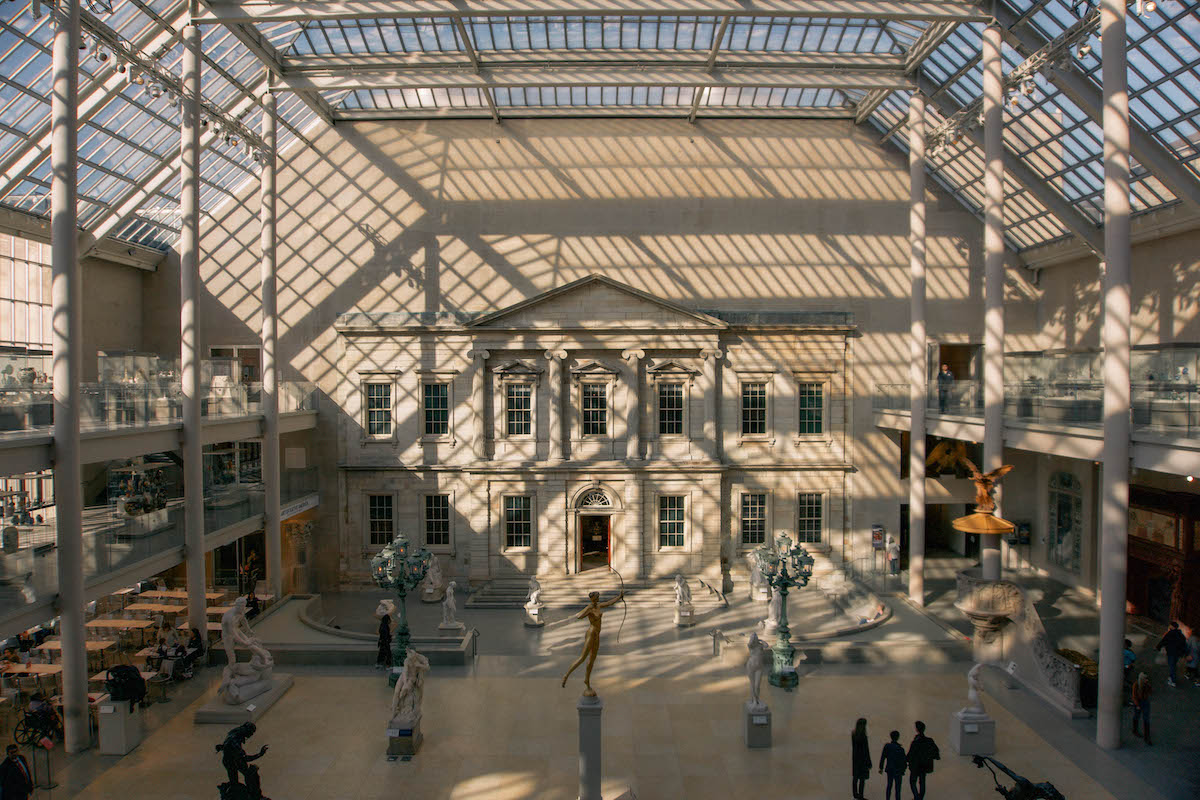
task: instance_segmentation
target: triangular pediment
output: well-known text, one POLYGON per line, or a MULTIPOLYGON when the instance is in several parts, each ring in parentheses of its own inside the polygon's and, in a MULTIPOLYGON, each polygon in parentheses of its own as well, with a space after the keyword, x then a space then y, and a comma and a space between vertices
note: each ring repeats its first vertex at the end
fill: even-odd
POLYGON ((672 360, 669 360, 646 369, 648 374, 659 375, 682 375, 680 374, 694 375, 698 374, 698 371, 672 360))
POLYGON ((493 372, 498 374, 514 376, 520 375, 529 376, 539 375, 544 370, 524 360, 517 359, 505 362, 493 368, 493 372))
POLYGON ((618 370, 610 366, 594 361, 589 361, 579 365, 571 370, 571 374, 575 376, 614 376, 619 374, 618 370))
POLYGON ((592 275, 543 293, 473 321, 469 327, 516 329, 573 329, 594 330, 601 329, 700 330, 726 328, 726 323, 714 317, 684 307, 600 275, 592 275))

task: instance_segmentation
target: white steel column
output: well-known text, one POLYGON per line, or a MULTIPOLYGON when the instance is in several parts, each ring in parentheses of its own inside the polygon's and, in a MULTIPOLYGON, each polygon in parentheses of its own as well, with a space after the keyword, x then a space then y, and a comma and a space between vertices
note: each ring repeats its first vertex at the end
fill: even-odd
POLYGON ((183 29, 182 80, 184 92, 181 105, 182 118, 180 195, 181 227, 179 242, 181 294, 180 312, 183 433, 184 513, 189 626, 202 631, 206 630, 204 530, 200 352, 198 303, 200 291, 199 268, 199 196, 201 35, 199 27, 189 25, 183 29))
POLYGON ((628 382, 626 387, 627 395, 626 425, 627 433, 626 460, 633 461, 641 461, 641 440, 640 436, 641 420, 641 379, 640 370, 641 362, 646 355, 644 350, 635 348, 622 351, 622 358, 626 361, 628 382))
MULTIPOLYGON (((984 401, 984 447, 982 471, 987 472, 1001 467, 1003 457, 1003 439, 1002 435, 1004 396, 1003 377, 1004 321, 1003 305, 1004 267, 1003 208, 1003 83, 1001 49, 1001 31, 998 25, 989 25, 984 30, 982 42, 984 136, 984 220, 985 292, 983 385, 984 401)), ((998 536, 983 536, 980 544, 983 579, 999 580, 1001 571, 998 536)), ((1000 493, 997 489, 996 498, 999 507, 1000 493)))
POLYGON ((78 58, 80 38, 79 0, 65 0, 51 6, 55 24, 52 57, 51 135, 52 337, 53 358, 54 482, 56 509, 57 543, 65 746, 68 753, 82 752, 90 743, 84 619, 81 462, 79 438, 79 383, 81 363, 81 280, 77 244, 77 122, 78 58))
POLYGON ((925 198, 926 164, 926 97, 916 91, 911 97, 909 113, 910 183, 910 237, 911 313, 910 361, 909 369, 911 417, 909 463, 909 592, 911 601, 921 607, 924 602, 924 574, 926 499, 925 492, 926 458, 926 406, 928 394, 927 382, 925 301, 926 297, 926 209, 925 198))
POLYGON ((545 350, 545 356, 549 362, 548 434, 549 438, 549 461, 562 461, 564 457, 563 443, 565 438, 562 424, 563 386, 563 367, 567 352, 560 349, 545 350))
POLYGON ((468 355, 473 359, 473 369, 471 399, 475 428, 474 432, 473 447, 476 458, 481 461, 487 460, 487 416, 485 412, 486 382, 487 378, 486 369, 487 360, 490 354, 487 350, 471 350, 468 355))
POLYGON ((262 135, 266 146, 260 186, 261 303, 262 375, 261 405, 264 418, 262 453, 262 476, 264 487, 264 520, 266 568, 270 592, 278 600, 283 594, 281 523, 280 515, 281 493, 277 349, 276 244, 276 197, 277 175, 276 142, 276 99, 273 93, 268 92, 263 95, 262 135))
POLYGON ((1100 571, 1101 591, 1097 742, 1103 748, 1119 748, 1123 690, 1123 645, 1126 603, 1130 436, 1130 141, 1126 62, 1126 6, 1124 0, 1101 0, 1101 15, 1105 189, 1105 246, 1103 343, 1104 411, 1103 473, 1101 482, 1100 571))

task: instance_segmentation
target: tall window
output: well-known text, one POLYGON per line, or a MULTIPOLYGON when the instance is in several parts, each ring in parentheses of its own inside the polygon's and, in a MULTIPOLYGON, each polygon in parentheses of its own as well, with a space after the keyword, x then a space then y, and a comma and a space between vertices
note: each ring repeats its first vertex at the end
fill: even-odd
POLYGON ((823 402, 824 398, 823 385, 819 383, 801 383, 798 388, 799 416, 799 434, 823 434, 823 402))
POLYGON ((511 436, 521 436, 532 435, 532 384, 511 383, 506 385, 505 395, 506 401, 506 435, 511 436))
POLYGON ((449 385, 445 383, 424 383, 423 388, 425 435, 446 436, 449 432, 449 385))
POLYGON ((683 383, 663 383, 658 385, 658 429, 660 435, 682 435, 684 430, 683 383))
POLYGON ((390 436, 392 432, 392 420, 391 383, 367 383, 366 388, 367 430, 368 436, 390 436))
POLYGON ((425 500, 425 539, 427 545, 448 545, 450 541, 450 508, 448 495, 426 495, 425 500))
POLYGON ((393 500, 392 495, 368 495, 368 526, 371 545, 387 545, 394 537, 393 500))
POLYGON ((509 496, 504 498, 505 530, 505 548, 527 548, 532 547, 532 535, 531 496, 509 496))
POLYGON ((607 435, 607 388, 606 384, 590 383, 582 383, 581 387, 582 397, 582 435, 607 435))
POLYGON ((823 516, 822 494, 818 493, 801 493, 798 497, 797 543, 818 543, 822 542, 823 516))
POLYGON ((743 494, 741 500, 741 529, 742 543, 749 545, 763 544, 766 540, 766 494, 743 494))
POLYGON ((685 543, 685 496, 659 496, 659 531, 660 537, 659 544, 660 548, 677 547, 683 547, 685 543))
POLYGON ((742 415, 742 435, 765 435, 767 431, 767 384, 762 382, 742 383, 741 411, 742 415))
MULTIPOLYGON (((1083 535, 1082 516, 1082 485, 1075 476, 1066 472, 1058 472, 1051 477, 1048 503, 1050 542, 1049 548, 1051 561, 1058 566, 1073 572, 1079 572, 1081 560, 1081 543, 1083 535)), ((1136 522, 1139 513, 1136 509, 1130 509, 1131 522, 1136 522)), ((1136 525, 1131 525, 1131 533, 1136 534, 1136 525)))

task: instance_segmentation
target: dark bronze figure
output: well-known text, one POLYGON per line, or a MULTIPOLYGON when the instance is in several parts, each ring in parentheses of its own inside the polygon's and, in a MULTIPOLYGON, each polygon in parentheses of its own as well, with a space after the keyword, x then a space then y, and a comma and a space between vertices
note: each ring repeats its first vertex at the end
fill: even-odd
POLYGON ((992 774, 995 785, 995 790, 1008 800, 1067 800, 1050 782, 1033 783, 1027 779, 1015 773, 1003 764, 989 757, 977 755, 973 757, 973 763, 979 768, 987 767, 992 774), (993 765, 1014 781, 1014 788, 1008 789, 1001 785, 991 765, 993 765))
POLYGON ((256 731, 256 726, 248 721, 229 731, 223 743, 215 746, 216 752, 221 753, 222 763, 227 772, 228 781, 219 785, 220 800, 270 800, 263 796, 257 767, 249 763, 261 757, 268 749, 266 745, 262 746, 256 755, 247 755, 243 745, 256 731), (244 783, 239 783, 239 775, 244 779, 244 783))

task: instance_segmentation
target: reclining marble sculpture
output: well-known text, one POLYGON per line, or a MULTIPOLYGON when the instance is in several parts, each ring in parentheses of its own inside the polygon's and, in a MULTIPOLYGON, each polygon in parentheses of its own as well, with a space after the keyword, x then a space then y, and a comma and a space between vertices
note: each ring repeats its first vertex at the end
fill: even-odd
POLYGON ((227 704, 238 705, 270 690, 274 685, 272 678, 273 658, 252 631, 245 616, 246 602, 245 597, 239 597, 235 602, 222 616, 222 642, 227 661, 217 693, 227 704), (249 662, 237 662, 236 645, 248 648, 252 654, 249 662))

